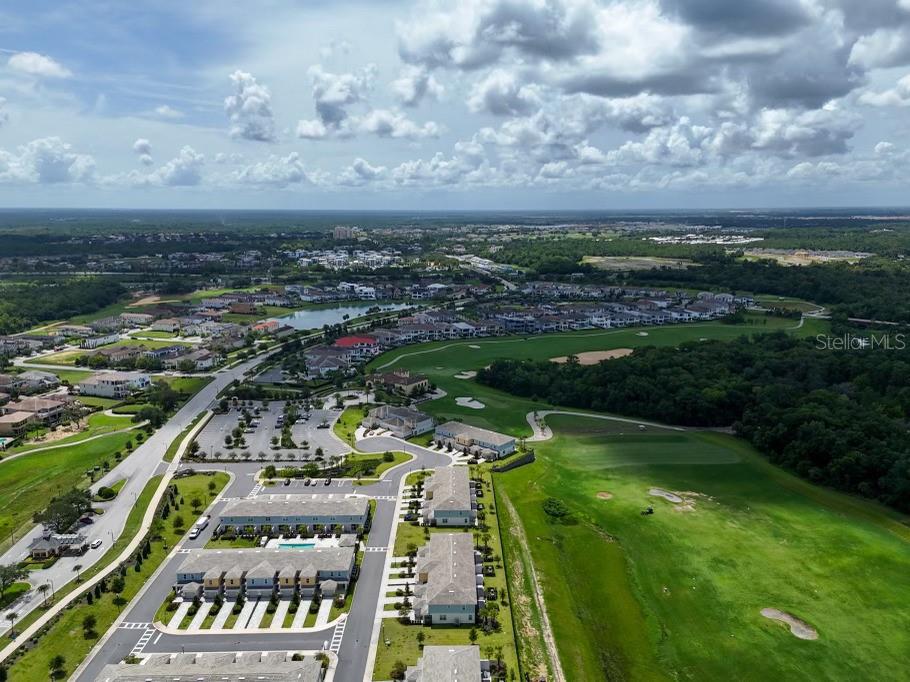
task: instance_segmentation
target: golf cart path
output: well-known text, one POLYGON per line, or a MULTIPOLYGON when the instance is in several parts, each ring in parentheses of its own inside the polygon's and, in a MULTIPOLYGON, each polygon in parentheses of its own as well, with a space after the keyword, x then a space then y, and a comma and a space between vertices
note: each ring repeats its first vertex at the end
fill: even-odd
POLYGON ((539 410, 526 413, 527 422, 533 431, 533 435, 525 440, 529 442, 536 442, 550 440, 553 436, 552 430, 544 421, 548 415, 560 415, 577 416, 646 426, 677 431, 685 431, 686 429, 682 427, 669 426, 644 420, 603 415, 577 411, 559 410, 539 410))

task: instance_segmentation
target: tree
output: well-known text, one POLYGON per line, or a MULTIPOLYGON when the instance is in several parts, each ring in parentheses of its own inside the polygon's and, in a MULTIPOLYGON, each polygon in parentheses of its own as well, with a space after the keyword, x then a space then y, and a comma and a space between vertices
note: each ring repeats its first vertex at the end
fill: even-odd
POLYGON ((543 511, 549 516, 555 519, 561 519, 569 515, 570 511, 566 504, 557 498, 549 497, 543 502, 543 511))
POLYGON ((96 616, 92 614, 87 614, 82 621, 82 626, 85 638, 93 638, 97 636, 95 629, 97 622, 96 616))
POLYGON ((416 639, 421 649, 422 648, 426 637, 423 631, 419 630, 416 635, 416 639))
POLYGON ((184 524, 185 522, 181 514, 176 514, 173 519, 172 524, 175 531, 184 528, 184 524))
POLYGON ((191 507, 193 508, 194 512, 198 513, 199 509, 203 506, 202 500, 197 497, 193 497, 191 501, 191 507))
POLYGON ((478 638, 478 633, 476 628, 472 627, 469 633, 469 638, 472 644, 476 643, 476 642, 478 638))
POLYGON ((159 407, 155 405, 145 405, 134 416, 132 421, 138 423, 148 421, 153 427, 157 428, 161 426, 166 419, 165 412, 159 407))
POLYGON ((390 677, 394 680, 403 680, 406 673, 407 667, 403 661, 397 660, 393 665, 390 673, 390 677))
POLYGON ((65 657, 63 655, 57 654, 50 659, 48 664, 50 672, 52 678, 57 679, 64 676, 64 668, 66 661, 65 657))
POLYGON ((18 613, 14 611, 10 611, 5 614, 5 618, 10 622, 10 635, 15 637, 15 623, 18 618, 18 613))
POLYGON ((50 584, 44 583, 37 587, 38 592, 42 595, 43 599, 43 606, 46 606, 47 602, 47 594, 50 589, 50 584))
POLYGON ((175 408, 180 399, 180 395, 165 381, 156 381, 148 390, 148 401, 153 404, 156 405, 166 412, 168 412, 175 408))
POLYGON ((66 532, 81 516, 91 511, 91 493, 86 490, 73 490, 58 497, 52 498, 47 508, 36 515, 35 520, 55 532, 60 533, 66 532))
POLYGON ((76 563, 72 568, 73 572, 77 573, 76 574, 76 583, 81 582, 81 575, 80 573, 82 568, 83 568, 82 564, 81 564, 76 563))

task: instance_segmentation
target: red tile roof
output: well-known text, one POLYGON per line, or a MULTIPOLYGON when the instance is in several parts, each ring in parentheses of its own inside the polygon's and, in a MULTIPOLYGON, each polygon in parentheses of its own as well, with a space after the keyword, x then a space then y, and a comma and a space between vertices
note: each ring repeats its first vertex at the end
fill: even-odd
POLYGON ((360 345, 373 345, 378 343, 374 337, 368 336, 345 336, 337 339, 334 343, 335 346, 344 348, 348 348, 360 345))

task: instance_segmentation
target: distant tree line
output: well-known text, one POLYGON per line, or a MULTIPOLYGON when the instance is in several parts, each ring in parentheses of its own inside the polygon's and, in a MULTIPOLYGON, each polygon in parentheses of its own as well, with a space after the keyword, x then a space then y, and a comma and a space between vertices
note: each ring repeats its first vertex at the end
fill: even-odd
POLYGON ((685 343, 678 348, 638 348, 633 355, 586 367, 570 360, 567 364, 499 359, 477 374, 479 382, 518 395, 543 400, 552 404, 605 411, 695 427, 730 426, 776 463, 815 483, 873 498, 904 511, 910 511, 910 442, 907 421, 910 410, 910 358, 906 351, 831 351, 816 349, 814 340, 800 340, 778 333, 730 342, 685 343))
POLYGON ((56 281, 7 285, 2 287, 0 298, 0 334, 9 334, 25 330, 42 322, 65 319, 78 315, 94 312, 114 303, 126 294, 125 287, 113 280, 95 277, 86 277, 56 281))
POLYGON ((882 264, 823 264, 794 267, 782 266, 769 261, 740 261, 726 258, 721 260, 681 270, 662 269, 636 272, 632 277, 634 281, 653 286, 677 286, 697 288, 721 288, 728 290, 797 297, 825 305, 847 316, 910 323, 910 267, 901 263, 882 264))

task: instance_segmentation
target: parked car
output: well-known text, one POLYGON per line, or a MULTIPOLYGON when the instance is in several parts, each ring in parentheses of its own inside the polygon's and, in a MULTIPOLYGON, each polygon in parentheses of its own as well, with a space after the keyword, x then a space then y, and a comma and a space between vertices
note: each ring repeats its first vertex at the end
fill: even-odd
POLYGON ((326 478, 324 481, 324 485, 327 486, 328 486, 331 484, 332 480, 331 478, 326 478))
POLYGON ((95 549, 99 548, 102 544, 102 540, 100 539, 95 539, 97 540, 92 541, 90 545, 90 549, 95 549))
POLYGON ((200 529, 194 526, 190 531, 188 535, 188 538, 192 540, 196 539, 199 535, 200 533, 200 529))
POLYGON ((284 487, 285 486, 289 486, 291 482, 290 478, 285 478, 283 482, 284 487))
POLYGON ((304 486, 310 486, 311 484, 311 479, 309 478, 305 478, 304 481, 304 486))
POLYGON ((89 525, 93 524, 93 519, 89 516, 84 516, 79 519, 78 523, 85 525, 89 525))

